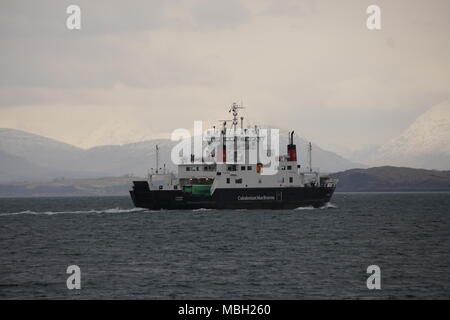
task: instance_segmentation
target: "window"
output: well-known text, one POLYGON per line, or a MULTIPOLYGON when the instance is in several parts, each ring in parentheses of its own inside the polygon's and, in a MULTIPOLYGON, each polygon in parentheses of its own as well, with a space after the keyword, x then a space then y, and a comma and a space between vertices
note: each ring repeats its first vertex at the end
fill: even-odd
POLYGON ((293 183, 293 177, 289 177, 289 183, 293 183))
POLYGON ((191 171, 191 168, 190 167, 186 167, 186 171, 191 171))
POLYGON ((282 179, 282 183, 286 182, 285 181, 284 176, 282 179))
POLYGON ((262 182, 260 178, 258 181, 258 183, 261 183, 262 182))
POLYGON ((178 186, 176 185, 174 185, 174 190, 177 190, 178 188, 178 186))
POLYGON ((236 171, 237 170, 237 166, 235 165, 231 165, 229 166, 228 167, 228 171, 236 171))
POLYGON ((237 184, 242 184, 242 178, 238 178, 240 179, 236 179, 235 182, 237 184))
POLYGON ((227 178, 226 181, 227 184, 230 184, 230 178, 227 178))
POLYGON ((287 165, 287 170, 291 170, 292 168, 293 167, 289 165, 288 167, 287 165))
POLYGON ((281 170, 285 170, 285 166, 283 166, 282 165, 281 170))
POLYGON ((252 166, 247 166, 247 170, 252 170, 252 166))
POLYGON ((241 171, 245 171, 246 169, 246 167, 245 166, 241 166, 241 171))

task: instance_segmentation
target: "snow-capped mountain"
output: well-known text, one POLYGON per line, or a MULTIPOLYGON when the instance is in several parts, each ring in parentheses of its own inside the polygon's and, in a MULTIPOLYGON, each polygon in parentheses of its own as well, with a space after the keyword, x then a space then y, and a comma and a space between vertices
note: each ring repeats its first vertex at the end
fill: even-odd
POLYGON ((121 145, 151 140, 159 138, 159 135, 152 130, 150 124, 141 123, 135 119, 131 122, 127 119, 117 120, 119 119, 107 119, 101 123, 98 127, 93 128, 80 133, 78 138, 72 138, 75 145, 86 149, 98 146, 113 145, 121 145))
POLYGON ((81 156, 83 150, 68 144, 49 138, 19 130, 12 129, 0 128, 0 151, 4 152, 11 155, 25 159, 35 164, 51 168, 52 167, 57 167, 61 164, 65 163, 67 167, 71 167, 74 160, 81 156))
POLYGON ((450 170, 450 101, 446 101, 431 108, 419 117, 401 134, 387 143, 381 146, 373 156, 367 162, 372 165, 391 165, 406 166, 422 168, 450 170))

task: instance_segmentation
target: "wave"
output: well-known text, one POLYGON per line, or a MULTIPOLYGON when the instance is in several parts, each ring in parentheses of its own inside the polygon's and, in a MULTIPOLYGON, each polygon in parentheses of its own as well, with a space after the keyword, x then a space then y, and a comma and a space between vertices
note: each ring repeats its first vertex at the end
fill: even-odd
POLYGON ((324 205, 324 206, 318 208, 312 207, 314 206, 299 207, 293 210, 307 210, 324 209, 333 209, 338 208, 337 206, 329 202, 324 205))
POLYGON ((317 209, 312 206, 307 206, 305 207, 299 207, 293 210, 312 210, 317 209))
POLYGON ((335 209, 339 207, 329 202, 324 205, 325 206, 320 207, 320 209, 335 209))
POLYGON ((125 209, 116 207, 116 208, 97 210, 94 209, 81 211, 34 211, 28 210, 17 212, 4 213, 0 213, 0 216, 23 215, 23 214, 38 215, 45 215, 68 214, 84 214, 95 213, 99 214, 104 213, 124 213, 139 212, 148 211, 145 209, 141 208, 137 208, 125 209))

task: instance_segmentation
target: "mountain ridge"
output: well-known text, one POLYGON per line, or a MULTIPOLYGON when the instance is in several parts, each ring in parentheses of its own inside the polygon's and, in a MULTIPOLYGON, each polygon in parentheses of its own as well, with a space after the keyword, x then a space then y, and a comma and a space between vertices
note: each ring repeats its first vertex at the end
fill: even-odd
MULTIPOLYGON (((86 149, 79 148, 56 140, 14 129, 0 128, 0 151, 6 154, 17 157, 24 165, 28 163, 33 166, 35 175, 29 175, 33 179, 41 177, 54 178, 64 177, 69 178, 80 178, 111 177, 129 174, 145 176, 150 168, 154 167, 155 151, 156 143, 160 149, 160 164, 166 163, 169 170, 176 171, 175 167, 170 159, 172 147, 179 142, 166 139, 149 140, 120 145, 99 146, 86 149), (39 174, 41 170, 43 174, 39 174)), ((338 171, 360 166, 334 153, 314 145, 313 153, 314 167, 320 166, 325 172, 338 171)), ((18 180, 23 181, 24 177, 23 170, 15 170, 14 166, 10 166, 6 175, 0 164, 0 181, 11 181, 18 180)), ((299 160, 305 165, 307 160, 306 141, 298 139, 299 160)), ((285 146, 287 138, 282 135, 280 141, 280 153, 286 153, 285 146)))

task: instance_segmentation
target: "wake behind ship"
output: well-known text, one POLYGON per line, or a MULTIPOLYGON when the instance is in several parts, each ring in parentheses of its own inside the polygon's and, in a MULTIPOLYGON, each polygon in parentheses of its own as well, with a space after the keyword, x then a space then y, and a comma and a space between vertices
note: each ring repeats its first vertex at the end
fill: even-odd
POLYGON ((319 207, 326 205, 330 200, 336 187, 337 180, 312 170, 310 161, 308 171, 304 172, 297 160, 297 151, 293 139, 294 131, 289 134, 289 142, 287 146, 287 154, 277 158, 277 165, 275 172, 271 174, 264 174, 267 167, 258 160, 261 149, 262 138, 258 127, 243 129, 243 117, 240 118, 241 125, 238 131, 238 111, 241 107, 234 103, 230 111, 233 115, 233 120, 224 120, 222 129, 217 131, 207 141, 208 145, 219 141, 218 153, 213 149, 208 158, 195 159, 193 154, 189 160, 178 165, 178 174, 167 172, 158 168, 158 146, 157 148, 156 171, 150 174, 146 180, 134 181, 130 194, 135 206, 152 210, 166 209, 171 210, 182 209, 291 209, 310 206, 319 207), (253 150, 258 155, 253 163, 249 155, 253 150), (232 161, 227 161, 227 153, 233 153, 232 161), (232 121, 231 129, 226 129, 227 121, 232 121), (238 153, 238 145, 243 145, 243 152, 238 153), (233 145, 231 152, 227 152, 227 147, 233 145))

